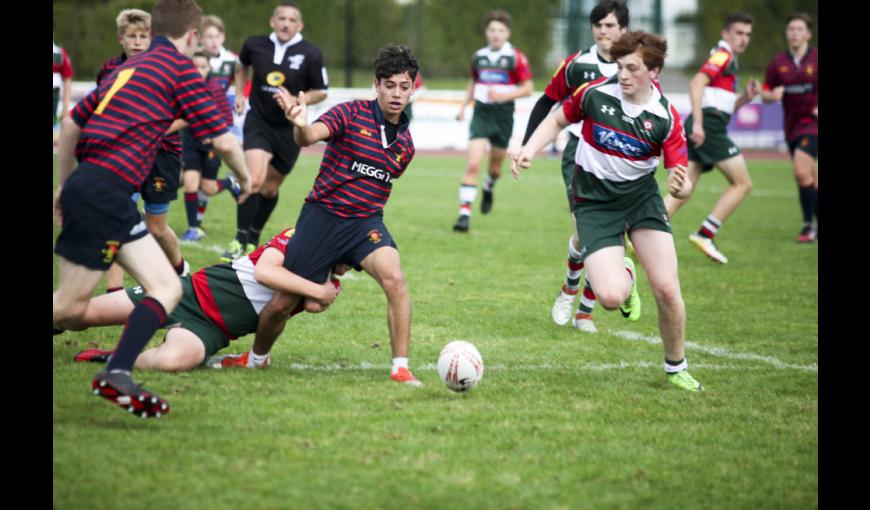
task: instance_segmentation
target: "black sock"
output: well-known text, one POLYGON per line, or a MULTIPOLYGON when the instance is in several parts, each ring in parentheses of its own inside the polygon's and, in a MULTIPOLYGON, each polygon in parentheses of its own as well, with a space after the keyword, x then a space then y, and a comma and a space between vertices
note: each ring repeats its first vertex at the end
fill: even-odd
POLYGON ((799 187, 799 196, 803 217, 804 224, 811 224, 813 216, 813 213, 817 211, 816 201, 817 203, 817 191, 814 186, 799 187))
POLYGON ((137 357, 156 331, 164 322, 166 318, 165 308, 156 300, 150 297, 145 297, 134 309, 129 316, 118 344, 107 366, 108 371, 118 369, 131 371, 137 357))
POLYGON ((255 231, 257 232, 257 241, 253 244, 259 244, 259 235, 262 231, 270 217, 278 204, 278 196, 276 193, 274 197, 264 196, 260 193, 260 208, 254 218, 254 221, 251 225, 251 234, 255 231))
POLYGON ((665 361, 668 365, 673 366, 678 366, 684 362, 685 360, 684 358, 678 361, 672 361, 665 358, 665 361))
POLYGON ((197 218, 198 204, 197 192, 190 193, 184 192, 184 201, 186 214, 189 228, 195 228, 198 224, 197 218))
POLYGON ((64 332, 65 330, 54 327, 53 328, 53 336, 55 336, 64 332))
POLYGON ((259 208, 260 199, 261 195, 258 193, 254 193, 247 198, 244 203, 237 205, 237 234, 236 239, 244 245, 247 241, 248 234, 259 208), (244 233, 244 239, 239 238, 241 233, 244 233))
POLYGON ((123 289, 123 287, 109 287, 111 288, 107 288, 105 293, 108 294, 112 293, 113 292, 118 291, 123 289))

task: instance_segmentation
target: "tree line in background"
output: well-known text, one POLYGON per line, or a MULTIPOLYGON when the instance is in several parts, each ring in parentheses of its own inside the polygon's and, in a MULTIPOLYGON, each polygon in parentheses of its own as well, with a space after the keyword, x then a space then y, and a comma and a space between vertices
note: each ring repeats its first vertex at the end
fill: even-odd
MULTIPOLYGON (((493 8, 506 9, 513 17, 511 42, 526 54, 536 76, 543 77, 553 72, 544 62, 552 40, 550 35, 552 19, 561 14, 561 0, 424 0, 406 1, 384 0, 301 0, 305 38, 323 50, 332 86, 343 86, 344 68, 349 67, 366 74, 377 49, 388 43, 404 44, 413 48, 426 77, 441 78, 468 77, 472 52, 485 45, 483 18, 493 8)), ((123 8, 139 8, 150 12, 155 0, 54 0, 54 39, 70 53, 78 80, 86 81, 95 78, 102 61, 121 52, 116 40, 115 17, 123 8)), ((784 49, 784 18, 794 10, 803 10, 816 19, 819 8, 814 0, 699 0, 699 11, 691 20, 698 26, 697 62, 699 66, 717 40, 726 13, 738 10, 749 12, 756 19, 749 51, 739 59, 742 70, 762 71, 772 55, 784 49)), ((238 52, 247 36, 269 34, 269 20, 277 0, 198 0, 206 14, 216 14, 224 20, 227 32, 226 48, 238 52)), ((818 45, 818 24, 811 45, 818 45)))

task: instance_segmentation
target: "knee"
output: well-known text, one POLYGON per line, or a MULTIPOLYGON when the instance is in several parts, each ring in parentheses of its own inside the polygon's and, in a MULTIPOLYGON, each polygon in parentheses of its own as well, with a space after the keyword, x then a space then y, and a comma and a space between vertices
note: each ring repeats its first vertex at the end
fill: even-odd
POLYGON ((747 178, 734 184, 741 192, 744 196, 749 194, 751 192, 753 185, 751 179, 747 178))
POLYGON ((599 292, 593 289, 599 304, 604 308, 608 310, 615 310, 621 306, 627 298, 627 294, 620 292, 616 292, 610 289, 604 289, 603 292, 599 292))
POLYGON ((155 215, 147 214, 145 215, 146 227, 150 234, 157 238, 161 238, 165 236, 168 229, 167 219, 165 214, 155 215))
POLYGON ((159 287, 148 291, 148 295, 159 302, 163 306, 166 313, 169 314, 179 303, 182 295, 181 280, 177 276, 160 283, 159 287))
POLYGON ((209 195, 213 195, 217 193, 217 182, 210 180, 208 181, 203 181, 200 186, 200 188, 205 194, 209 195))
POLYGON ((407 288, 406 281, 402 272, 399 268, 395 268, 382 275, 381 284, 385 292, 388 297, 402 297, 407 295, 407 288))
POLYGON ((677 282, 667 282, 669 283, 653 285, 652 290, 656 301, 659 306, 664 306, 670 308, 681 306, 683 303, 679 286, 677 282))

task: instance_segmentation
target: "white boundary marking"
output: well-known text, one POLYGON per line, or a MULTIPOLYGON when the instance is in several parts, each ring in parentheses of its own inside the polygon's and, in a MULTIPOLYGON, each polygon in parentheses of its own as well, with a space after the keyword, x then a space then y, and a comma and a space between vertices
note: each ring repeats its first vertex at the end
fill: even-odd
MULTIPOLYGON (((522 371, 555 370, 598 371, 621 369, 637 369, 662 368, 661 363, 642 361, 620 361, 616 363, 589 363, 577 365, 551 364, 485 365, 485 370, 496 371, 522 371)), ((292 363, 288 366, 293 370, 308 371, 320 371, 327 372, 340 371, 391 370, 391 364, 377 364, 364 361, 357 364, 331 364, 317 365, 292 363)), ((689 367, 713 370, 766 370, 767 367, 756 366, 750 367, 733 364, 721 364, 693 363, 689 367)), ((410 367, 415 371, 432 371, 437 370, 437 364, 427 363, 410 367)), ((785 369, 792 369, 792 366, 784 366, 776 368, 785 369)))

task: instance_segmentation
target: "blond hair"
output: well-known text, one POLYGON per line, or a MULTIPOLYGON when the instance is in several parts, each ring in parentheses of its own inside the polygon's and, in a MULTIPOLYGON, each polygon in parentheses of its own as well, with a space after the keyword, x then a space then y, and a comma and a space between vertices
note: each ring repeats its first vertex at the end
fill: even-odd
POLYGON ((116 18, 116 23, 119 36, 123 36, 126 32, 128 27, 133 26, 135 29, 149 32, 151 28, 151 14, 139 9, 123 9, 116 18))

